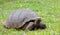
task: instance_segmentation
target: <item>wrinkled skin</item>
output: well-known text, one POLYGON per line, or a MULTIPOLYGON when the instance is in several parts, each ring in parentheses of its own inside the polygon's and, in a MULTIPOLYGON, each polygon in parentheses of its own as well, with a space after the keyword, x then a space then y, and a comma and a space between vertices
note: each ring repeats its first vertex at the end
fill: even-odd
POLYGON ((41 18, 35 13, 29 9, 22 9, 20 10, 16 10, 12 13, 11 13, 4 23, 1 24, 3 24, 5 28, 10 28, 19 29, 28 30, 39 29, 40 28, 41 29, 45 29, 46 27, 46 25, 42 23, 41 18))

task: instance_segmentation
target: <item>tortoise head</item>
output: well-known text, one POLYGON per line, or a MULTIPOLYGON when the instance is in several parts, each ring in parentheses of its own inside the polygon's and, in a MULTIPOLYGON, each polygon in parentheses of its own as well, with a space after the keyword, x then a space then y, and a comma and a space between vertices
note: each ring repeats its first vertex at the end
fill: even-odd
POLYGON ((41 29, 45 29, 46 27, 46 25, 41 22, 39 24, 39 28, 41 29))
POLYGON ((41 20, 41 18, 37 18, 35 21, 35 23, 37 27, 37 28, 44 29, 46 28, 46 26, 41 20))

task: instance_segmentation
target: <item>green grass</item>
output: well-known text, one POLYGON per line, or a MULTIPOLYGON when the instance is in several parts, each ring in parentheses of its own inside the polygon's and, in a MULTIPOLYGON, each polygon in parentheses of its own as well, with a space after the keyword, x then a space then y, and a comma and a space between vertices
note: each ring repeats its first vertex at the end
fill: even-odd
POLYGON ((44 30, 42 30, 38 29, 40 30, 30 31, 26 31, 20 30, 18 31, 14 29, 6 29, 0 24, 0 35, 60 35, 60 0, 23 0, 25 1, 21 0, 19 0, 15 1, 17 0, 13 1, 2 1, 4 0, 0 1, 0 22, 1 24, 1 21, 4 21, 8 16, 11 12, 12 11, 17 9, 28 8, 29 8, 34 11, 41 17, 43 22, 47 25, 47 28, 44 30))

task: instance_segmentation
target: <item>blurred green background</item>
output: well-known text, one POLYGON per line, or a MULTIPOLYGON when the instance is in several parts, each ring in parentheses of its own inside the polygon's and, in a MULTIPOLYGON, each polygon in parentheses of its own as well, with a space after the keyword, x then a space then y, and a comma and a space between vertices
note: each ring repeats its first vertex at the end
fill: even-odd
POLYGON ((60 0, 0 0, 0 35, 60 35, 60 0), (34 11, 41 17, 43 22, 47 25, 47 28, 44 30, 42 30, 38 29, 40 30, 30 31, 26 31, 20 30, 18 31, 14 29, 7 29, 2 26, 1 22, 6 20, 6 19, 12 11, 18 9, 22 9, 23 8, 29 8, 34 11))

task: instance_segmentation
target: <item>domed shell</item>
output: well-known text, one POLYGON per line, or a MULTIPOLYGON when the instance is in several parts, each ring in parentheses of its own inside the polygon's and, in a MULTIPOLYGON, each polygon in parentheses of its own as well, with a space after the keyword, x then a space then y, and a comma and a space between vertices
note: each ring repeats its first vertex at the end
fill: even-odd
POLYGON ((10 26, 11 27, 16 28, 20 28, 21 27, 27 22, 31 20, 41 19, 39 18, 41 17, 36 16, 38 15, 31 10, 29 9, 18 9, 20 10, 15 10, 14 12, 10 14, 7 20, 7 21, 10 26))

